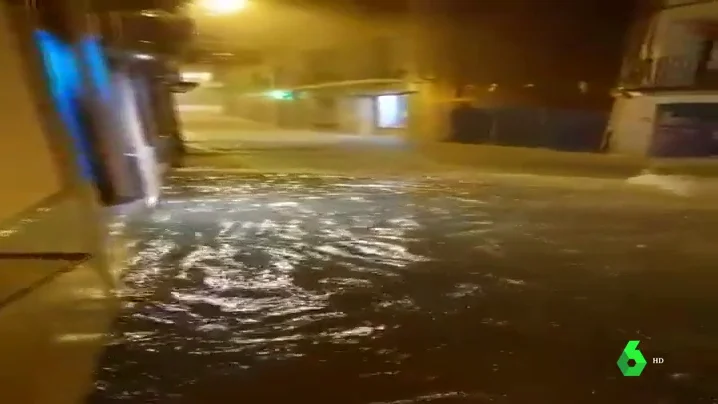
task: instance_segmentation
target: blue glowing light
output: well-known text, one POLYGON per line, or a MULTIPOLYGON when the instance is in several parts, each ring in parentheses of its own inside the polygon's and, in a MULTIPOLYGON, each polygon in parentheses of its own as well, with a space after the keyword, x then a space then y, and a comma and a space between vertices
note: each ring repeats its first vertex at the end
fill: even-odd
POLYGON ((103 102, 110 102, 112 88, 110 71, 99 38, 91 36, 82 40, 81 44, 82 52, 88 65, 90 75, 97 90, 103 102))
POLYGON ((47 31, 35 31, 35 40, 42 56, 51 94, 62 121, 66 127, 74 145, 78 164, 83 178, 93 181, 96 177, 90 159, 91 149, 87 129, 83 125, 78 104, 82 85, 81 75, 78 64, 71 47, 47 31))

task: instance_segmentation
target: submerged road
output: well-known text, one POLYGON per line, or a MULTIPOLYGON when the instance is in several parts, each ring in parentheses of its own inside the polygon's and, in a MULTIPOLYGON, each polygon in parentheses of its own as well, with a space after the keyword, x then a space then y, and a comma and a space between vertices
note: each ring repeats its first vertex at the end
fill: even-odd
POLYGON ((165 202, 146 224, 140 251, 128 276, 130 301, 116 324, 117 338, 107 349, 90 403, 324 403, 331 404, 386 403, 677 404, 718 402, 718 207, 621 187, 601 186, 535 184, 531 181, 469 180, 438 178, 390 179, 295 174, 189 173, 172 178, 165 202), (615 363, 628 340, 638 340, 646 359, 663 358, 663 365, 649 363, 640 377, 623 377, 615 363))

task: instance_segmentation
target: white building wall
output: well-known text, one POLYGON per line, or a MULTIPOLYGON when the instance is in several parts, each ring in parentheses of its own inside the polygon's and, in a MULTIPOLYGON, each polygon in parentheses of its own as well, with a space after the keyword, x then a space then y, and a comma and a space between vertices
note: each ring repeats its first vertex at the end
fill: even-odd
POLYGON ((718 93, 712 94, 685 94, 665 93, 647 96, 639 96, 632 98, 618 98, 614 104, 614 109, 611 119, 610 127, 612 131, 612 138, 610 146, 612 152, 620 154, 646 156, 650 148, 657 118, 656 113, 657 108, 663 104, 688 103, 718 103, 718 93))
MULTIPOLYGON (((656 16, 655 29, 653 36, 652 57, 673 56, 690 55, 697 51, 703 38, 697 32, 693 30, 690 23, 699 20, 714 20, 718 23, 718 0, 691 4, 685 4, 664 9, 656 16)), ((688 1, 683 0, 682 4, 688 1)))
MULTIPOLYGON (((714 19, 718 24, 718 1, 697 2, 690 0, 666 0, 665 5, 669 7, 659 12, 653 23, 653 29, 648 32, 646 39, 646 52, 643 56, 664 63, 666 58, 673 58, 668 67, 664 64, 660 70, 656 64, 653 71, 662 70, 662 74, 656 76, 655 87, 689 86, 693 83, 699 54, 704 38, 691 26, 690 21, 714 19)), ((615 153, 644 156, 648 153, 654 132, 657 106, 668 103, 707 103, 718 102, 718 91, 697 93, 693 91, 686 90, 658 93, 649 93, 630 98, 616 97, 609 126, 612 133, 610 148, 615 153)), ((639 55, 629 55, 628 59, 637 58, 639 55)))
POLYGON ((43 121, 24 72, 25 68, 19 55, 13 49, 17 47, 16 39, 4 22, 5 15, 0 22, 0 54, 2 58, 0 65, 0 75, 3 79, 3 89, 0 93, 0 122, 2 126, 3 147, 0 148, 0 183, 4 189, 0 213, 0 222, 9 219, 46 198, 62 191, 63 181, 56 166, 56 162, 52 155, 50 145, 42 128, 38 123, 43 121))
POLYGON ((656 104, 653 97, 636 97, 634 98, 618 98, 614 105, 614 110, 611 118, 610 127, 612 134, 610 146, 612 151, 616 153, 630 155, 643 156, 647 154, 655 122, 655 116, 656 104))
POLYGON ((98 356, 107 341, 108 332, 119 304, 109 274, 126 263, 118 245, 116 262, 102 247, 112 237, 99 231, 106 228, 89 180, 81 181, 77 170, 69 165, 76 165, 69 136, 50 123, 54 105, 43 97, 35 63, 30 63, 30 28, 19 21, 29 13, 20 3, 12 8, 8 2, 1 2, 0 10, 0 74, 3 78, 3 88, 0 94, 0 131, 4 145, 0 151, 0 185, 4 191, 0 206, 0 250, 4 255, 0 263, 2 274, 0 297, 4 302, 0 315, 0 357, 4 368, 13 370, 0 373, 0 383, 3 387, 3 403, 36 403, 49 402, 64 404, 82 402, 93 386, 93 374, 98 356), (40 259, 32 256, 43 253, 58 254, 66 259, 40 259), (85 262, 78 262, 86 254, 92 255, 85 262))

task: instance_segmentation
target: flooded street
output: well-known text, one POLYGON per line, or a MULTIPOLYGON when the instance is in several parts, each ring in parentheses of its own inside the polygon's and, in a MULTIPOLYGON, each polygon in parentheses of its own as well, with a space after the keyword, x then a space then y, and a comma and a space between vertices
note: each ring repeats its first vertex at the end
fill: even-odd
POLYGON ((691 201, 623 188, 555 186, 494 180, 424 179, 387 180, 313 175, 207 174, 191 173, 173 177, 165 202, 145 225, 141 249, 127 277, 130 298, 116 325, 116 339, 108 348, 97 372, 97 387, 88 403, 328 403, 515 403, 548 404, 604 403, 659 404, 718 403, 718 210, 691 201), (628 340, 636 340, 649 363, 640 377, 623 377, 615 364, 628 340), (653 358, 663 358, 664 364, 651 364, 653 358))

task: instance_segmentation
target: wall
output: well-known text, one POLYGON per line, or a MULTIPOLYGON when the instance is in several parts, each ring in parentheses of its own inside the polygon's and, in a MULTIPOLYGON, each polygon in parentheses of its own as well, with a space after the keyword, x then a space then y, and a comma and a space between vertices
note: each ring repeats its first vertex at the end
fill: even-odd
POLYGON ((290 86, 306 84, 315 84, 319 82, 379 78, 394 76, 401 71, 409 69, 408 22, 404 21, 333 16, 325 18, 317 18, 313 26, 303 28, 300 35, 275 47, 267 60, 273 67, 272 72, 282 71, 276 80, 278 86, 290 86))
POLYGON ((2 127, 3 146, 0 150, 0 185, 5 191, 0 203, 0 252, 34 252, 38 251, 83 252, 90 249, 93 223, 86 227, 74 225, 78 220, 84 222, 90 218, 86 198, 91 182, 86 160, 77 158, 81 145, 62 129, 63 125, 46 83, 42 78, 45 73, 41 62, 36 40, 28 24, 22 24, 23 20, 14 14, 14 23, 11 28, 5 8, 0 7, 0 58, 0 75, 3 81, 3 90, 0 94, 0 123, 2 127), (27 215, 33 218, 24 224, 20 221, 27 215))
POLYGON ((703 38, 685 23, 692 20, 713 20, 718 21, 718 2, 714 1, 703 2, 661 10, 657 16, 656 27, 653 40, 654 46, 652 57, 689 55, 698 51, 699 41, 703 38))
POLYGON ((693 55, 699 51, 700 41, 700 36, 693 31, 690 26, 685 24, 683 21, 693 18, 700 18, 703 11, 696 13, 694 9, 703 7, 705 5, 693 5, 674 9, 663 10, 658 14, 655 29, 653 40, 653 48, 650 54, 652 58, 656 58, 674 56, 693 55))
POLYGON ((562 110, 545 108, 525 107, 478 108, 464 102, 453 107, 451 118, 452 141, 464 143, 487 144, 506 146, 544 148, 562 151, 585 152, 600 152, 607 115, 599 111, 583 110, 562 110))
POLYGON ((408 22, 378 18, 370 19, 347 15, 316 13, 303 15, 301 25, 292 36, 276 35, 268 29, 263 34, 264 62, 260 65, 230 67, 225 77, 228 82, 224 90, 235 100, 237 110, 232 113, 240 117, 291 128, 332 128, 336 130, 354 132, 358 131, 359 110, 353 92, 363 93, 362 88, 349 86, 305 92, 299 99, 294 101, 274 100, 261 94, 270 88, 287 89, 321 83, 396 77, 411 69, 412 48, 407 44, 412 40, 408 34, 408 22), (335 106, 329 105, 332 101, 321 101, 326 97, 335 98, 335 106), (264 77, 260 84, 252 77, 264 77), (271 36, 275 41, 265 40, 271 36))
POLYGON ((365 19, 348 15, 326 15, 318 14, 307 18, 304 25, 298 28, 294 35, 287 37, 279 37, 268 30, 260 35, 275 38, 273 42, 265 44, 263 48, 263 63, 259 65, 233 67, 227 77, 241 92, 260 91, 274 85, 279 88, 285 88, 330 81, 382 78, 410 69, 410 49, 406 43, 411 40, 408 35, 408 23, 404 21, 373 19, 365 19), (260 76, 265 80, 259 85, 252 81, 252 76, 260 76))
POLYGON ((617 98, 614 112, 609 125, 612 132, 610 148, 613 153, 644 156, 648 154, 653 136, 656 123, 656 109, 658 105, 672 103, 713 103, 718 102, 718 94, 675 94, 666 93, 651 96, 647 95, 630 98, 617 98))
POLYGON ((425 81, 411 85, 416 92, 409 99, 408 134, 413 140, 419 142, 431 142, 447 140, 451 133, 451 125, 450 118, 453 105, 452 101, 455 97, 454 88, 448 81, 425 81))
POLYGON ((639 97, 630 98, 617 98, 609 125, 609 129, 611 136, 609 148, 611 152, 630 155, 646 156, 654 126, 656 101, 655 97, 639 97))
MULTIPOLYGON (((307 56, 291 50, 328 51, 324 68, 333 64, 336 75, 325 80, 337 80, 346 78, 371 77, 373 55, 368 38, 385 35, 394 39, 396 45, 389 53, 391 70, 407 72, 406 80, 420 88, 421 95, 412 102, 413 125, 412 136, 419 140, 434 141, 446 137, 450 106, 446 102, 456 95, 456 88, 467 83, 487 84, 497 81, 515 81, 522 85, 535 80, 549 83, 543 87, 550 89, 555 81, 577 83, 582 80, 601 83, 593 87, 601 109, 607 110, 611 101, 605 92, 615 81, 623 45, 623 31, 629 21, 619 20, 630 13, 624 2, 590 1, 588 6, 574 2, 570 5, 511 1, 493 2, 410 0, 413 15, 406 19, 390 18, 354 18, 305 9, 290 10, 280 5, 261 4, 234 19, 234 27, 220 28, 208 23, 207 28, 231 37, 265 50, 267 69, 273 72, 277 87, 290 87, 298 83, 305 84, 316 80, 302 67, 307 56), (541 18, 532 18, 539 13, 544 13, 541 18)), ((566 107, 573 100, 569 98, 562 106, 566 107)))
POLYGON ((355 118, 356 128, 356 133, 363 135, 371 135, 374 131, 374 124, 376 117, 376 112, 374 106, 374 101, 372 97, 359 97, 355 101, 356 114, 351 114, 355 118))
POLYGON ((110 289, 114 282, 109 277, 107 262, 99 247, 106 241, 98 231, 103 221, 90 185, 91 178, 82 175, 72 139, 61 122, 42 68, 26 10, 1 2, 0 8, 0 75, 4 87, 0 95, 0 134, 3 146, 0 152, 0 186, 4 190, 0 205, 0 366, 13 371, 0 373, 4 401, 22 403, 52 402, 62 404, 80 403, 93 385, 93 372, 118 304, 110 289))
POLYGON ((180 93, 174 95, 178 108, 180 112, 213 113, 223 113, 225 109, 225 100, 220 89, 209 85, 201 84, 194 89, 185 93, 180 93))
MULTIPOLYGON (((447 44, 456 38, 444 35, 450 25, 437 10, 438 4, 424 1, 410 18, 383 17, 367 18, 308 13, 283 26, 281 31, 292 35, 277 34, 269 25, 261 35, 258 26, 254 33, 262 36, 261 44, 265 52, 264 64, 260 66, 235 66, 230 76, 235 78, 236 88, 227 91, 251 94, 238 97, 237 106, 239 116, 269 123, 274 116, 282 127, 309 128, 328 125, 327 110, 316 107, 315 96, 309 95, 298 101, 279 102, 256 96, 257 87, 249 85, 248 77, 257 72, 274 75, 272 82, 279 88, 289 88, 324 81, 333 81, 395 77, 402 73, 407 83, 418 94, 411 97, 409 130, 379 130, 366 124, 368 115, 360 100, 355 102, 354 97, 340 98, 335 118, 337 130, 355 133, 410 133, 417 141, 434 141, 446 138, 449 132, 449 100, 455 96, 455 80, 451 77, 455 72, 446 53, 447 44), (320 75, 312 74, 310 60, 312 55, 323 55, 324 64, 320 75), (387 49, 379 53, 376 41, 380 38, 388 39, 387 49)), ((366 94, 372 93, 356 87, 350 90, 366 94)), ((453 53, 462 53, 460 49, 452 49, 453 53)))
MULTIPOLYGON (((672 8, 664 9, 655 14, 645 33, 643 40, 644 47, 633 47, 629 50, 635 53, 627 55, 627 63, 638 58, 656 59, 663 58, 678 58, 684 62, 673 67, 653 66, 657 78, 656 85, 692 85, 695 78, 695 69, 702 37, 684 23, 689 20, 712 18, 718 21, 718 2, 696 2, 692 4, 684 0, 666 1, 664 5, 672 8)), ((656 94, 626 98, 620 97, 615 99, 609 129, 612 135, 610 147, 613 152, 632 155, 647 155, 654 131, 656 106, 661 103, 672 102, 710 102, 714 97, 709 95, 691 94, 656 94)))
POLYGON ((338 100, 338 113, 337 121, 338 131, 344 133, 352 133, 359 134, 364 130, 366 135, 372 133, 363 128, 363 124, 370 121, 363 122, 366 113, 363 109, 367 101, 371 100, 366 97, 343 97, 338 100))
POLYGON ((4 126, 2 133, 3 146, 0 150, 0 183, 7 192, 3 193, 0 220, 6 220, 20 213, 25 209, 38 203, 44 199, 61 191, 64 182, 55 168, 56 161, 50 150, 50 145, 41 127, 35 123, 43 120, 24 76, 25 68, 22 61, 14 52, 16 38, 9 30, 7 24, 3 20, 0 29, 0 50, 3 56, 0 65, 0 75, 3 81, 3 89, 0 93, 0 121, 4 126), (35 181, 27 181, 30 177, 35 181), (18 172, 18 167, 24 168, 18 172))

